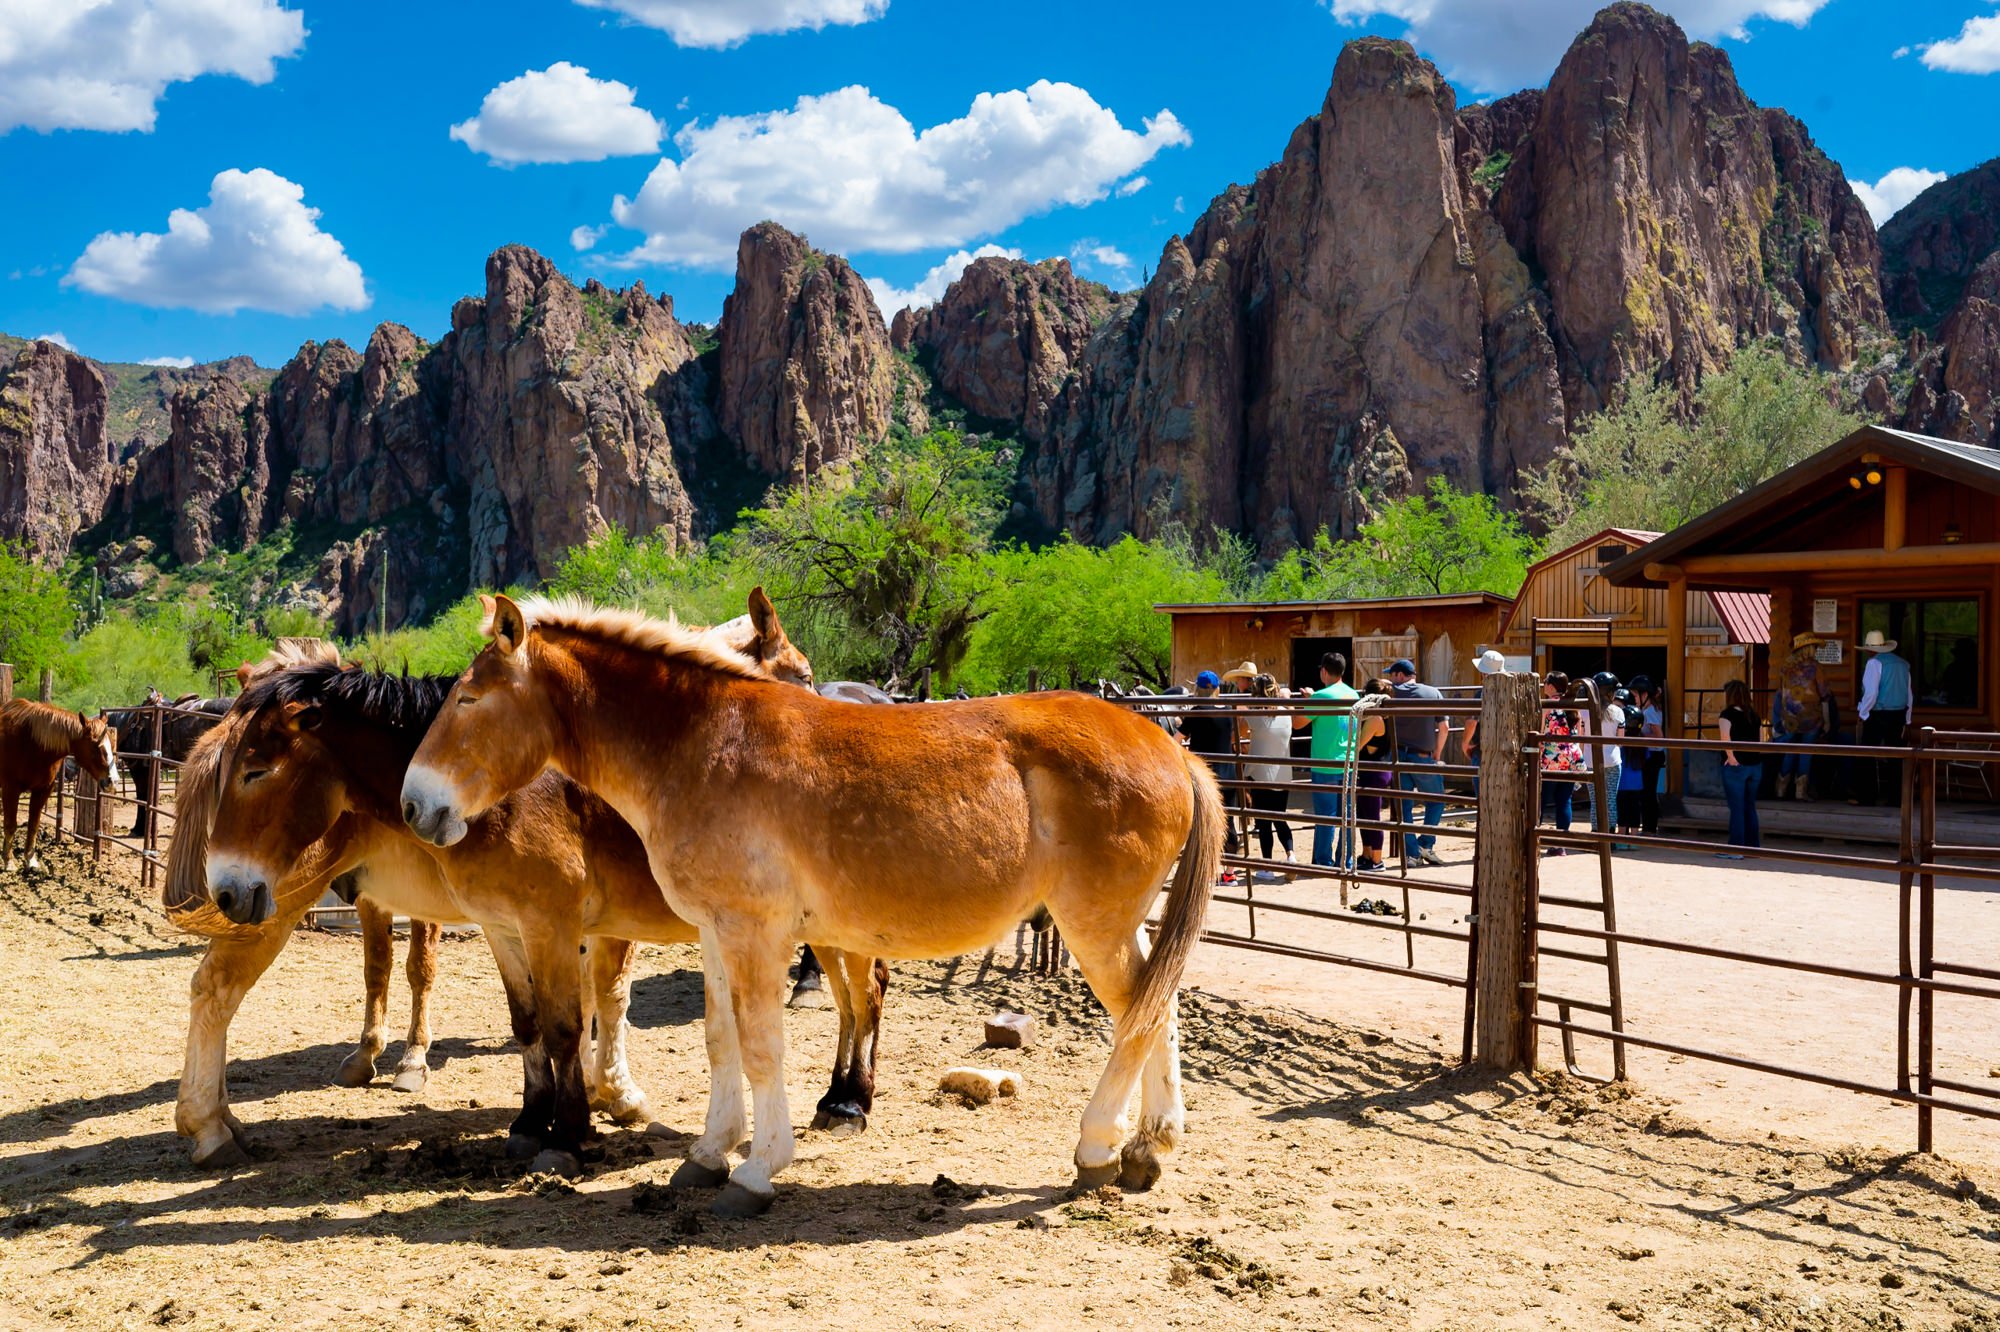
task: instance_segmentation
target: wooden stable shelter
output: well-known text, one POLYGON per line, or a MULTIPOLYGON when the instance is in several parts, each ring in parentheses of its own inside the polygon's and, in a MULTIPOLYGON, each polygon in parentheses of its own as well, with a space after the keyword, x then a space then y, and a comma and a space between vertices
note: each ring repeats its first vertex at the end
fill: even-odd
POLYGON ((1326 651, 1341 651, 1355 666, 1356 678, 1379 673, 1393 660, 1406 656, 1418 665, 1424 682, 1439 686, 1476 684, 1472 661, 1479 651, 1496 644, 1511 599, 1490 592, 1448 595, 1340 601, 1210 604, 1165 604, 1154 607, 1172 618, 1172 680, 1185 685, 1201 670, 1227 671, 1248 659, 1292 687, 1317 688, 1319 659, 1326 651))
MULTIPOLYGON (((1769 651, 1782 661, 1795 634, 1811 630, 1826 639, 1821 667, 1851 729, 1861 670, 1857 644, 1870 629, 1897 640, 1916 677, 1915 723, 1953 730, 2000 730, 2000 640, 1995 617, 2000 608, 2000 449, 1866 426, 1704 516, 1619 557, 1601 569, 1604 581, 1620 589, 1663 589, 1669 609, 1692 605, 1694 594, 1769 593, 1769 651)), ((1672 700, 1684 699, 1692 682, 1682 650, 1697 639, 1685 609, 1668 623, 1668 686, 1672 700)))
MULTIPOLYGON (((1576 678, 1609 669, 1624 681, 1642 673, 1660 681, 1670 678, 1669 645, 1675 616, 1665 587, 1615 585, 1604 576, 1608 566, 1659 539, 1661 533, 1609 527, 1541 559, 1529 568, 1519 595, 1503 624, 1500 647, 1517 669, 1561 670, 1576 678)), ((1686 589, 1679 595, 1683 640, 1678 657, 1692 715, 1711 718, 1720 711, 1720 690, 1727 679, 1746 678, 1756 687, 1765 677, 1771 601, 1762 590, 1686 589)))

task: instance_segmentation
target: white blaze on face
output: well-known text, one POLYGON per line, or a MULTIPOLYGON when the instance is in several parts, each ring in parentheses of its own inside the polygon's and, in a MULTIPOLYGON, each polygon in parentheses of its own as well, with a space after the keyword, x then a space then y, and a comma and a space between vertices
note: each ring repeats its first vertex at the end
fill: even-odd
POLYGON ((116 759, 116 744, 115 733, 107 732, 99 742, 101 753, 107 773, 107 783, 116 783, 119 775, 116 759))

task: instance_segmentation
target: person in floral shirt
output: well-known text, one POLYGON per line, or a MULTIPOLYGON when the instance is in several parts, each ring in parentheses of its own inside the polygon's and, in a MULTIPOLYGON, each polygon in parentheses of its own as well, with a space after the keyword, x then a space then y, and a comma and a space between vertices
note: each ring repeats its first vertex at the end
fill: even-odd
MULTIPOLYGON (((1573 710, 1544 710, 1542 717, 1544 735, 1551 737, 1544 742, 1541 764, 1544 775, 1542 786, 1544 805, 1553 816, 1557 830, 1567 832, 1571 825, 1576 784, 1573 775, 1586 768, 1582 744, 1570 738, 1578 732, 1578 716, 1573 710)), ((1545 700, 1566 701, 1571 691, 1571 682, 1566 673, 1554 671, 1545 676, 1542 693, 1545 700)), ((1557 846, 1548 851, 1551 856, 1568 855, 1568 848, 1557 846)))
MULTIPOLYGON (((1829 730, 1830 697, 1816 655, 1823 640, 1807 631, 1793 636, 1791 656, 1775 671, 1775 690, 1770 720, 1771 740, 1811 745, 1829 730)), ((1788 752, 1781 761, 1775 794, 1780 799, 1810 800, 1809 783, 1812 755, 1788 752)))

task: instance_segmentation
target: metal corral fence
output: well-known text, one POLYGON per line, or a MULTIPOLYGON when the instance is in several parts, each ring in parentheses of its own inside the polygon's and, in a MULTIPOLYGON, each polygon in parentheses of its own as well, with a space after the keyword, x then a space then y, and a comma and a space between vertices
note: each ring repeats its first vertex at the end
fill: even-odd
MULTIPOLYGON (((1726 741, 1676 737, 1646 739, 1643 746, 1665 754, 1732 751, 1741 756, 1817 756, 1890 765, 1900 769, 1899 838, 1894 856, 1774 847, 1729 846, 1728 851, 1754 861, 1863 871, 1898 884, 1898 966, 1894 972, 1710 946, 1694 941, 1646 936, 1620 931, 1612 918, 1594 927, 1544 920, 1536 908, 1552 899, 1530 893, 1529 954, 1559 955, 1542 939, 1547 936, 1671 952, 1757 967, 1781 969, 1894 989, 1897 1003, 1897 1051, 1893 1082, 1866 1082, 1817 1069, 1782 1065, 1614 1024, 1610 1030, 1573 1021, 1567 1015, 1545 1016, 1534 1003, 1524 1002, 1519 1016, 1525 1030, 1544 1027, 1574 1036, 1615 1038, 1649 1049, 1907 1103, 1915 1107, 1918 1151, 1932 1150, 1934 1111, 1945 1110, 1989 1120, 2000 1119, 2000 1088, 1953 1081, 1936 1076, 1936 1005, 1940 995, 2000 1002, 2000 968, 1938 956, 1936 934, 1938 877, 2000 884, 2000 846, 1941 843, 1937 835, 1941 764, 2000 763, 2000 734, 1915 728, 1906 747, 1726 741)), ((1590 849, 1609 860, 1613 843, 1674 851, 1714 852, 1715 843, 1682 838, 1574 830, 1562 833, 1532 828, 1532 854, 1545 844, 1590 849)), ((1538 728, 1531 740, 1536 752, 1549 735, 1538 728)), ((1537 763, 1531 776, 1538 789, 1543 776, 1537 763)), ((1594 749, 1600 742, 1574 737, 1594 749)))
MULTIPOLYGON (((1394 743, 1397 720, 1440 717, 1459 736, 1481 716, 1481 703, 1460 690, 1443 701, 1372 699, 1360 703, 1320 698, 1146 696, 1111 699, 1163 723, 1202 715, 1227 717, 1238 739, 1229 752, 1193 750, 1215 766, 1230 812, 1238 852, 1223 855, 1224 869, 1237 871, 1239 882, 1219 885, 1212 902, 1244 909, 1245 931, 1211 928, 1203 937, 1218 945, 1395 975, 1462 990, 1465 995, 1460 1058, 1473 1061, 1479 949, 1478 872, 1471 886, 1436 879, 1403 853, 1409 839, 1429 834, 1474 848, 1481 835, 1480 766, 1411 760, 1394 743), (1339 903, 1312 905, 1256 897, 1255 872, 1271 870, 1272 861, 1248 855, 1251 826, 1259 811, 1243 808, 1248 791, 1282 789, 1289 805, 1294 794, 1336 795, 1337 814, 1284 811, 1290 824, 1334 829, 1335 867, 1298 864, 1295 877, 1337 884, 1339 903), (1274 714, 1307 720, 1347 715, 1356 726, 1380 717, 1391 740, 1384 758, 1331 765, 1302 756, 1276 759, 1244 752, 1237 723, 1274 714), (1399 936, 1404 944, 1401 964, 1309 944, 1288 935, 1284 921, 1311 920, 1399 936), (1415 893, 1434 894, 1463 903, 1463 928, 1423 922, 1412 901, 1415 893), (1392 890, 1401 902, 1394 916, 1348 910, 1352 890, 1363 887, 1392 890), (1362 831, 1381 833, 1383 869, 1354 868, 1362 831), (1308 771, 1308 780, 1266 781, 1243 776, 1245 765, 1270 765, 1308 771), (1417 940, 1444 941, 1458 965, 1418 964, 1417 940), (1446 811, 1438 824, 1417 820, 1419 810, 1435 803, 1446 811), (1388 785, 1362 786, 1358 774, 1382 774, 1388 785), (1381 806, 1376 817, 1363 817, 1357 808, 1364 801, 1381 806), (1443 791, 1407 789, 1432 779, 1443 782, 1443 791), (1259 913, 1277 917, 1277 928, 1259 925, 1259 913), (1358 780, 1345 780, 1350 765, 1358 780)), ((1599 1015, 1610 1025, 1613 1079, 1625 1076, 1621 981, 1615 940, 1596 951, 1554 947, 1549 954, 1605 970, 1602 996, 1550 995, 1566 1020, 1574 1010, 1599 1015)), ((1600 900, 1557 898, 1552 904, 1585 906, 1616 923, 1612 862, 1608 846, 1600 858, 1600 900)), ((1567 1070, 1582 1077, 1573 1038, 1565 1034, 1563 1045, 1567 1070)), ((1597 808, 1609 808, 1610 796, 1600 793, 1597 808)), ((1525 888, 1539 893, 1538 875, 1525 888)))
MULTIPOLYGON (((1479 716, 1482 737, 1512 736, 1507 745, 1483 744, 1481 766, 1413 764, 1392 751, 1387 761, 1356 763, 1356 770, 1386 772, 1399 788, 1410 773, 1442 774, 1453 787, 1442 796, 1398 792, 1379 819, 1359 819, 1350 805, 1334 816, 1287 810, 1292 825, 1380 829, 1390 852, 1382 872, 1298 866, 1299 877, 1326 878, 1329 898, 1315 905, 1259 899, 1250 877, 1218 887, 1214 902, 1244 909, 1247 930, 1211 929, 1208 943, 1403 976, 1466 991, 1462 1059, 1498 1067, 1534 1067, 1541 1030, 1558 1034, 1566 1067, 1579 1077, 1578 1040, 1601 1040, 1609 1047, 1611 1078, 1625 1077, 1627 1045, 1907 1103, 1915 1108, 1917 1148, 1930 1151, 1936 1110, 2000 1120, 2000 1090, 1937 1075, 1936 1008, 1940 995, 1970 1001, 2000 1002, 2000 967, 1939 955, 1936 939, 1938 878, 2000 883, 2000 846, 1943 843, 1936 834, 1941 764, 2000 764, 2000 735, 1922 728, 1897 747, 1606 736, 1601 703, 1586 680, 1565 700, 1538 700, 1514 690, 1511 728, 1505 700, 1373 703, 1363 709, 1381 717, 1445 715, 1455 728, 1479 716), (1864 872, 1899 885, 1897 966, 1893 971, 1737 949, 1622 930, 1617 921, 1614 849, 1714 853, 1717 842, 1615 831, 1615 801, 1599 755, 1614 744, 1632 756, 1733 750, 1741 755, 1812 756, 1900 766, 1900 840, 1893 854, 1773 847, 1730 847, 1750 860, 1864 872), (1633 947, 1894 989, 1898 1031, 1894 1075, 1868 1082, 1821 1068, 1792 1066, 1629 1026, 1620 954, 1633 947), (1586 770, 1547 777, 1587 785, 1604 824, 1561 832, 1541 826, 1544 744, 1573 741, 1591 755, 1586 770), (1395 855, 1395 838, 1428 832, 1475 846, 1473 885, 1440 883, 1395 855), (1303 942, 1284 922, 1303 919, 1402 935, 1406 951, 1403 965, 1303 942), (1589 853, 1597 858, 1599 895, 1548 892, 1541 885, 1541 857, 1554 847, 1589 853), (1603 995, 1553 993, 1539 979, 1542 958, 1602 968, 1603 995), (1462 930, 1421 923, 1409 912, 1412 891, 1459 897, 1469 906, 1462 930), (1388 888, 1401 894, 1401 915, 1386 918, 1343 910, 1351 884, 1388 888), (1418 966, 1415 947, 1421 937, 1464 947, 1462 967, 1418 966), (1457 815, 1435 828, 1413 821, 1399 804, 1440 800, 1457 815), (1590 715, 1588 731, 1564 735, 1541 724, 1556 709, 1590 715), (1493 802, 1500 787, 1512 788, 1503 813, 1493 802), (1506 965, 1482 978, 1481 957, 1506 965), (1504 934, 1481 945, 1481 932, 1504 934)), ((1212 710, 1236 723, 1273 713, 1310 718, 1355 711, 1354 703, 1310 698, 1262 699, 1225 694, 1210 699, 1153 696, 1113 700, 1161 720, 1212 710)), ((1288 795, 1328 789, 1317 781, 1250 781, 1238 765, 1261 762, 1311 771, 1311 759, 1250 756, 1237 741, 1228 752, 1206 752, 1226 792, 1281 787, 1288 795)), ((1241 840, 1224 865, 1243 872, 1272 868, 1241 840)), ((1233 822, 1258 812, 1231 809, 1233 822)))
POLYGON ((156 888, 164 859, 163 819, 169 833, 176 814, 169 792, 177 788, 182 759, 167 755, 168 727, 189 729, 199 734, 223 719, 221 715, 161 704, 118 710, 123 721, 118 737, 119 782, 103 786, 86 774, 66 769, 55 795, 55 825, 58 835, 91 847, 93 863, 101 863, 107 847, 127 851, 140 859, 139 884, 146 891, 156 888), (119 833, 114 814, 128 808, 133 814, 132 831, 119 833))

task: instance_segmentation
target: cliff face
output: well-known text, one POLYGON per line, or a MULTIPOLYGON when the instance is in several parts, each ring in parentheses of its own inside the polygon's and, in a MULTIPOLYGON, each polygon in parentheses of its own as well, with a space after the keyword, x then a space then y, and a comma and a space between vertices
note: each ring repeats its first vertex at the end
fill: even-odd
POLYGON ((1439 73, 1403 44, 1366 38, 1343 49, 1324 105, 1253 185, 1220 195, 1187 235, 1170 241, 1137 305, 1095 336, 1063 393, 1029 473, 1043 519, 1088 539, 1152 527, 1164 516, 1241 528, 1271 552, 1325 525, 1347 534, 1375 503, 1433 475, 1508 498, 1521 471, 1546 461, 1571 423, 1600 408, 1628 377, 1662 375, 1687 390, 1749 340, 1775 336, 1806 362, 1846 367, 1865 329, 1883 324, 1875 231, 1841 173, 1792 117, 1751 103, 1719 50, 1689 44, 1673 21, 1637 4, 1607 8, 1569 50, 1547 88, 1460 111, 1439 73))
POLYGON ((1458 114, 1451 88, 1404 44, 1364 38, 1343 50, 1321 113, 1297 129, 1281 161, 1250 186, 1217 198, 1186 238, 1171 240, 1132 312, 1101 331, 1084 356, 1086 369, 1063 399, 1052 447, 1038 452, 1031 474, 1044 519, 1091 539, 1179 518, 1243 528, 1273 551, 1324 524, 1343 533, 1365 518, 1367 502, 1404 493, 1418 476, 1444 475, 1465 488, 1505 491, 1520 468, 1542 462, 1562 438, 1556 356, 1530 276, 1460 175, 1458 114))
POLYGON ((38 557, 64 554, 77 531, 95 521, 113 480, 115 459, 106 438, 107 390, 103 375, 89 362, 53 342, 30 342, 8 363, 0 361, 0 540, 22 540, 38 557))
POLYGON ((1789 115, 1758 109, 1741 91, 1726 55, 1711 46, 1690 46, 1674 22, 1641 5, 1617 4, 1603 11, 1572 45, 1548 86, 1541 108, 1495 199, 1495 208, 1518 252, 1542 274, 1563 359, 1565 400, 1572 415, 1602 407, 1617 384, 1635 374, 1659 374, 1688 389, 1746 339, 1778 335, 1805 359, 1832 368, 1850 361, 1860 325, 1882 323, 1874 229, 1840 173, 1789 115))
POLYGON ((2000 408, 1996 408, 1996 386, 2000 386, 2000 158, 1932 186, 1887 222, 1882 230, 1884 287, 1890 313, 1910 334, 1914 381, 1900 413, 1906 428, 1971 442, 1992 443, 2000 434, 2000 408), (1924 330, 1935 330, 1934 342, 1924 330))
POLYGON ((888 433, 893 395, 893 353, 885 325, 866 286, 845 259, 816 251, 802 238, 768 221, 751 228, 740 239, 735 291, 726 299, 719 329, 719 425, 752 465, 770 477, 790 478, 843 462, 888 433))
POLYGON ((972 262, 936 305, 899 316, 893 340, 898 349, 915 348, 928 355, 937 385, 980 416, 1017 423, 1025 437, 1037 444, 1047 439, 1054 405, 1096 327, 1109 316, 1115 300, 1103 285, 1077 279, 1067 260, 1053 259, 1035 263, 988 256, 972 262))

